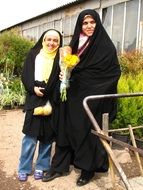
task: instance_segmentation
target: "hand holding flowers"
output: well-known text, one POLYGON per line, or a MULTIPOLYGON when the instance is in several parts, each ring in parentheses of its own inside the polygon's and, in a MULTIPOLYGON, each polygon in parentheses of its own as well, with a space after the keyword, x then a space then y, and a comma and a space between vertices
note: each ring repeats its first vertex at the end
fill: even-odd
POLYGON ((71 54, 72 50, 71 50, 70 46, 66 46, 62 48, 60 48, 60 66, 62 74, 63 74, 60 86, 60 91, 61 99, 62 101, 66 101, 67 99, 67 89, 69 86, 69 80, 71 73, 71 72, 76 65, 77 65, 79 61, 79 57, 77 55, 71 54))

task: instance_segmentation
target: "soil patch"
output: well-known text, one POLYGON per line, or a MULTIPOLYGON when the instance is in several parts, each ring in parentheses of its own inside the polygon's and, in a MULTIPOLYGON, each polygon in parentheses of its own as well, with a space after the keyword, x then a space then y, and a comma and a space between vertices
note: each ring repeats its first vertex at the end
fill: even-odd
MULTIPOLYGON (((67 176, 56 179, 50 182, 44 183, 38 180, 38 181, 34 180, 33 175, 29 176, 27 182, 22 183, 18 181, 17 176, 17 170, 21 148, 21 140, 23 136, 22 132, 22 127, 24 119, 24 114, 21 109, 16 109, 12 110, 1 110, 0 113, 0 189, 3 190, 79 190, 113 190, 111 180, 110 172, 105 174, 95 174, 94 179, 90 183, 83 187, 76 187, 76 180, 79 175, 79 171, 72 168, 70 174, 67 176)), ((129 178, 140 176, 140 172, 139 167, 134 154, 132 152, 130 153, 132 162, 129 163, 121 164, 126 175, 129 178)), ((117 174, 116 178, 118 185, 121 181, 117 174)), ((141 157, 142 166, 143 164, 143 158, 141 157)), ((36 153, 35 155, 34 161, 36 158, 36 153)), ((54 145, 53 147, 53 153, 54 151, 54 145)))

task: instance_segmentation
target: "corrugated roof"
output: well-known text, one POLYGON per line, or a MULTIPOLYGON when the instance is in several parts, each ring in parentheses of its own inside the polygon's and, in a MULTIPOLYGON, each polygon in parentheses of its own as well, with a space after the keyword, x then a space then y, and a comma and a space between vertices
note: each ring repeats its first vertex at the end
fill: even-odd
POLYGON ((20 23, 24 23, 24 22, 32 20, 38 17, 39 19, 39 17, 43 17, 43 16, 48 14, 49 13, 53 12, 59 9, 61 9, 65 7, 67 7, 74 4, 79 4, 77 3, 88 1, 86 0, 73 0, 69 1, 69 0, 68 1, 67 3, 66 0, 65 1, 65 3, 61 2, 60 4, 59 2, 57 7, 55 4, 55 7, 48 10, 47 8, 47 11, 45 13, 38 15, 30 19, 26 20, 23 22, 20 23))
POLYGON ((65 7, 67 7, 73 4, 77 4, 78 3, 88 1, 86 0, 70 0, 72 1, 68 0, 65 0, 65 2, 59 0, 58 5, 58 7, 56 4, 51 8, 48 9, 47 7, 47 11, 41 15, 49 13, 58 9, 65 7))
POLYGON ((2 30, 1 29, 1 33, 3 30, 9 29, 18 25, 34 19, 38 17, 43 17, 43 16, 48 14, 49 13, 53 12, 59 9, 61 9, 65 7, 67 7, 74 4, 79 4, 77 3, 88 1, 86 0, 70 0, 72 1, 68 0, 65 0, 65 2, 59 0, 58 5, 58 7, 56 4, 52 6, 52 8, 49 7, 49 10, 47 7, 47 11, 43 13, 33 17, 25 20, 25 21, 20 22, 16 24, 2 30))
POLYGON ((72 1, 68 0, 64 0, 66 1, 63 3, 64 2, 59 0, 58 5, 58 7, 56 4, 54 8, 48 10, 47 12, 60 8, 64 6, 67 6, 76 2, 81 2, 84 0, 70 0, 72 1))

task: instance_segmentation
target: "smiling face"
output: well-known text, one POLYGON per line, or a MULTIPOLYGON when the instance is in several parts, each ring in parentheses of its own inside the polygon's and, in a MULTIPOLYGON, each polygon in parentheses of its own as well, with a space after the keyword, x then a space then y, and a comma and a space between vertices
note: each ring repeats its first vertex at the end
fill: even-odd
POLYGON ((96 26, 96 22, 95 21, 92 17, 93 16, 88 15, 87 14, 84 18, 82 25, 82 31, 85 35, 89 37, 92 36, 96 26))
POLYGON ((60 36, 58 32, 54 30, 50 30, 46 32, 43 38, 43 44, 42 42, 43 47, 45 47, 48 52, 53 52, 54 51, 59 47, 60 43, 60 36))
POLYGON ((44 40, 46 46, 48 51, 50 52, 56 50, 59 46, 59 38, 57 36, 51 35, 47 35, 45 39, 44 40))

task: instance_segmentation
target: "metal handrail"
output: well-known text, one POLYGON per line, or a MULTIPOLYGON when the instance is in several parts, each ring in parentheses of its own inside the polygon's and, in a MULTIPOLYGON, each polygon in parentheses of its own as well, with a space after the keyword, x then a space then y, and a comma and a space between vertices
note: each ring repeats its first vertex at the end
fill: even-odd
POLYGON ((98 95, 94 95, 88 96, 84 98, 83 103, 84 108, 88 115, 90 119, 97 131, 101 132, 101 130, 96 120, 91 112, 91 109, 90 111, 88 104, 86 103, 90 100, 102 99, 109 98, 119 98, 130 97, 143 96, 143 92, 138 92, 140 93, 135 93, 119 94, 114 94, 98 95))
MULTIPOLYGON (((143 96, 143 92, 138 92, 140 93, 135 93, 119 94, 112 94, 100 95, 96 95, 88 96, 84 98, 83 103, 84 108, 92 123, 95 129, 96 130, 94 134, 96 134, 100 139, 103 144, 103 145, 110 156, 110 157, 119 173, 124 183, 127 190, 132 190, 132 188, 129 182, 128 181, 126 176, 119 163, 116 159, 112 150, 110 146, 106 141, 108 136, 104 134, 100 127, 99 126, 90 109, 87 103, 90 100, 100 99, 111 98, 121 98, 128 97, 143 96)), ((109 141, 112 139, 108 139, 109 141)))

